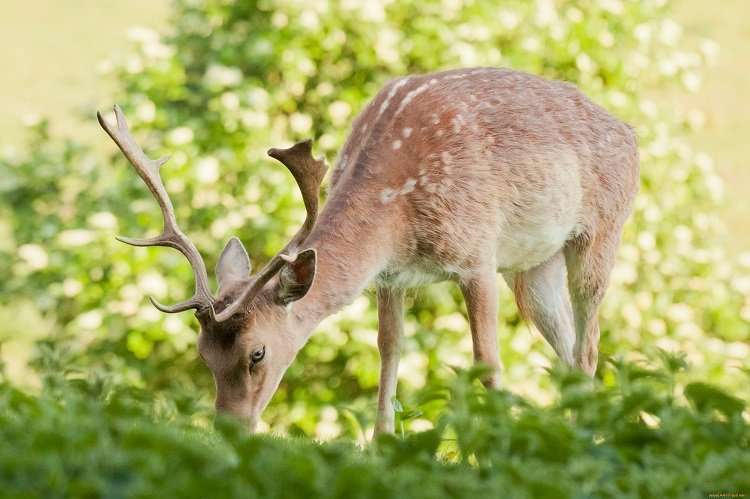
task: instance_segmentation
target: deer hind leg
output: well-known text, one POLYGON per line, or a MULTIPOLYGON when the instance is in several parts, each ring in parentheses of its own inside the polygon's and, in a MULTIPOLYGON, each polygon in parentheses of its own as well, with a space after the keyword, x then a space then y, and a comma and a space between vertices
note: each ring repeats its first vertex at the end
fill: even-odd
POLYGON ((378 396, 378 405, 375 428, 375 434, 388 433, 393 433, 395 424, 395 418, 392 400, 396 393, 398 368, 401 340, 403 336, 403 304, 404 292, 400 289, 378 288, 377 292, 378 312, 378 336, 377 340, 380 356, 381 369, 378 396))
POLYGON ((466 305, 473 343, 474 359, 490 368, 491 372, 481 380, 487 388, 499 388, 501 364, 497 339, 498 311, 497 272, 491 267, 483 271, 479 271, 468 277, 462 278, 459 283, 466 305))
POLYGON ((561 250, 547 261, 529 270, 514 274, 504 274, 506 281, 514 292, 520 313, 526 319, 532 321, 543 336, 553 348, 558 356, 566 365, 573 366, 574 362, 575 329, 573 323, 573 314, 566 284, 566 264, 561 250))
POLYGON ((600 332, 597 312, 607 287, 619 240, 619 231, 600 237, 580 236, 568 242, 564 249, 568 273, 568 284, 574 312, 576 335, 574 354, 576 365, 590 376, 594 375, 597 367, 600 332))

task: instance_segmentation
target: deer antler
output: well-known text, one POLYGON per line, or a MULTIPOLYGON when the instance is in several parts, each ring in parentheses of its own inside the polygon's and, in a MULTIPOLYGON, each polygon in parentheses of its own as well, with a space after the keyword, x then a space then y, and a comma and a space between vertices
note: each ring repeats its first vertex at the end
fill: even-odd
POLYGON ((281 270, 285 262, 295 261, 298 248, 310 234, 317 218, 319 199, 319 190, 327 169, 324 159, 315 159, 312 155, 312 141, 309 139, 298 143, 287 149, 271 148, 267 154, 285 165, 291 172, 301 191, 307 214, 303 225, 282 251, 269 261, 247 286, 240 297, 216 315, 216 321, 221 322, 232 316, 245 304, 251 301, 269 280, 281 270))
POLYGON ((149 296, 153 305, 162 312, 173 313, 194 309, 200 312, 208 312, 211 318, 215 316, 213 306, 214 300, 209 290, 209 283, 205 264, 197 248, 181 230, 177 223, 173 206, 159 173, 160 168, 170 157, 166 157, 155 160, 149 159, 131 135, 125 118, 119 106, 113 106, 118 126, 115 127, 104 119, 101 113, 97 112, 97 119, 102 127, 117 145, 149 189, 157 201, 161 209, 164 221, 163 233, 156 237, 141 239, 117 237, 119 241, 136 246, 164 246, 176 249, 186 257, 192 267, 195 278, 195 292, 191 298, 183 302, 170 306, 164 305, 149 296))

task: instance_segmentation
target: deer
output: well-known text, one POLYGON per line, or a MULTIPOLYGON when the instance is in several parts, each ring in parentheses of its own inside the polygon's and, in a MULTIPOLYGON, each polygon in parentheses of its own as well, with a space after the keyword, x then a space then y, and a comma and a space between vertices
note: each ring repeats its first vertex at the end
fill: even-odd
POLYGON ((303 225, 285 247, 254 274, 246 249, 237 237, 229 238, 214 268, 219 289, 211 293, 206 266, 197 248, 181 230, 159 172, 168 158, 150 160, 133 138, 121 109, 115 105, 116 125, 97 113, 98 121, 132 165, 160 205, 164 221, 162 234, 146 239, 117 238, 134 246, 167 246, 182 252, 196 276, 194 296, 184 302, 167 306, 150 297, 154 306, 165 314, 194 310, 199 323, 198 352, 216 381, 215 410, 237 417, 252 432, 286 371, 319 323, 374 286, 377 300, 380 371, 374 434, 393 432, 399 353, 403 338, 404 296, 408 289, 450 279, 460 287, 466 306, 475 362, 487 367, 482 381, 489 390, 500 387, 501 364, 497 340, 500 273, 512 291, 521 316, 534 324, 564 365, 595 376, 600 333, 598 310, 605 294, 624 223, 630 214, 639 183, 639 156, 635 130, 587 98, 575 85, 508 69, 470 68, 401 77, 387 83, 356 117, 330 177, 329 195, 322 212, 318 213, 320 189, 327 170, 325 159, 314 159, 310 138, 285 149, 271 148, 267 154, 287 167, 300 189, 307 214, 303 225))

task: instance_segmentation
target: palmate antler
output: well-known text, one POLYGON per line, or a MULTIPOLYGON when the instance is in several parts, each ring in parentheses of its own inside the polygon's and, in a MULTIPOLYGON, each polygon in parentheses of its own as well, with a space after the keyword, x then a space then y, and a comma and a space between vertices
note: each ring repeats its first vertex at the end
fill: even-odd
POLYGON ((245 289, 240 297, 215 316, 220 323, 236 313, 253 300, 256 295, 271 278, 278 273, 286 262, 295 261, 297 254, 297 250, 311 232, 317 218, 319 190, 326 171, 326 165, 324 161, 314 159, 312 155, 312 141, 308 139, 298 143, 287 149, 270 149, 267 154, 285 165, 290 171, 298 184, 302 194, 307 214, 303 225, 284 249, 268 262, 245 289))
POLYGON ((285 262, 294 261, 297 250, 311 232, 317 217, 319 189, 326 171, 325 161, 314 159, 311 154, 312 140, 300 142, 287 149, 270 149, 267 154, 283 163, 290 171, 300 187, 307 213, 304 224, 282 251, 269 261, 261 271, 250 279, 240 296, 217 314, 214 309, 215 300, 209 289, 209 283, 205 263, 196 247, 178 226, 172 204, 159 173, 160 167, 170 158, 149 159, 130 134, 126 120, 119 106, 113 106, 117 122, 116 128, 96 112, 99 123, 117 145, 153 194, 161 209, 164 221, 163 233, 153 238, 140 239, 117 237, 122 242, 136 246, 164 246, 176 249, 184 255, 191 265, 195 278, 195 293, 189 300, 170 306, 164 305, 149 297, 155 307, 164 313, 175 313, 193 309, 215 322, 223 322, 245 307, 271 278, 281 270, 285 262))

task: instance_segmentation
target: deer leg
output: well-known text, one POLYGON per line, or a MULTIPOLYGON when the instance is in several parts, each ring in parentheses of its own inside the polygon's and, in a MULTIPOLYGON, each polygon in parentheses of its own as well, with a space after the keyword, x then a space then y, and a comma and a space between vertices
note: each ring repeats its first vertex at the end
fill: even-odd
POLYGON ((509 285, 514 292, 520 313, 525 318, 532 321, 543 336, 553 348, 558 356, 566 365, 573 366, 574 361, 573 351, 576 338, 573 322, 573 314, 566 284, 566 267, 562 252, 558 252, 547 261, 531 269, 521 273, 504 276, 509 285))
POLYGON ((598 346, 600 334, 597 312, 608 284, 609 276, 615 260, 615 254, 619 239, 619 230, 614 235, 600 239, 581 236, 569 242, 564 249, 568 273, 568 285, 572 302, 575 321, 576 337, 574 352, 575 363, 578 367, 591 376, 596 372, 598 357, 598 346))
POLYGON ((473 342, 474 360, 489 367, 492 371, 481 380, 487 388, 499 388, 501 365, 497 338, 498 306, 497 274, 494 268, 460 280, 460 287, 466 304, 473 342))
POLYGON ((404 292, 400 289, 378 288, 377 292, 378 312, 378 336, 377 340, 381 364, 377 414, 375 428, 375 434, 390 433, 394 432, 395 420, 392 399, 396 395, 397 377, 401 339, 403 335, 403 304, 404 292))

